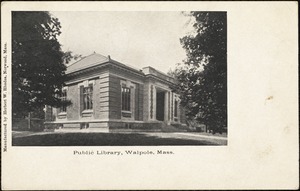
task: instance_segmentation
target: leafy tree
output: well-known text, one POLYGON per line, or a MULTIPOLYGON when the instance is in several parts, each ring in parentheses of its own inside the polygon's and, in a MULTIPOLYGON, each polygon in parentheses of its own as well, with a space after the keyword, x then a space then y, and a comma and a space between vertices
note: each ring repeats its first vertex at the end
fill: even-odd
POLYGON ((57 39, 61 32, 61 26, 59 20, 47 12, 28 12, 14 11, 12 14, 12 86, 13 93, 12 98, 13 111, 14 115, 19 117, 26 116, 28 112, 34 111, 38 110, 46 105, 57 107, 70 104, 70 101, 62 102, 59 98, 63 84, 66 78, 65 73, 66 67, 64 63, 65 53, 61 50, 61 46, 57 39))
POLYGON ((64 54, 63 58, 65 62, 66 65, 71 63, 72 61, 76 61, 76 60, 84 58, 83 57, 83 56, 79 54, 75 54, 75 56, 72 51, 66 51, 64 54))
POLYGON ((191 118, 195 119, 209 127, 214 132, 221 132, 224 127, 227 127, 227 17, 226 12, 190 12, 189 16, 194 19, 193 26, 195 30, 192 34, 186 36, 180 39, 181 43, 186 51, 187 57, 183 64, 176 67, 175 72, 178 83, 177 91, 182 95, 182 104, 187 107, 187 115, 191 118))

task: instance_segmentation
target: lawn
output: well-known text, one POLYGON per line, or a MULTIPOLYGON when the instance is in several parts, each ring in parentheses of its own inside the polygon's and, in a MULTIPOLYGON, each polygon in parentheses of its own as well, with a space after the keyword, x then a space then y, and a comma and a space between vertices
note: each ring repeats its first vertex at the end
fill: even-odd
POLYGON ((169 136, 158 136, 161 134, 154 135, 152 134, 131 132, 131 133, 98 133, 93 132, 85 133, 59 133, 54 132, 50 133, 29 133, 23 136, 19 136, 17 133, 13 134, 13 138, 12 143, 13 146, 151 146, 184 145, 219 145, 216 143, 210 141, 206 139, 186 139, 172 134, 166 133, 161 133, 169 136))

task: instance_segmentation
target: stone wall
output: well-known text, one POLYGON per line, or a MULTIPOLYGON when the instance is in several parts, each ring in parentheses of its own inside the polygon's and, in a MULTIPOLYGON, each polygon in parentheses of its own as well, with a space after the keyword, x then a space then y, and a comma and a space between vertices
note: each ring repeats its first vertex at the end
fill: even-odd
MULTIPOLYGON (((67 98, 71 100, 72 105, 68 107, 66 117, 61 119, 56 118, 56 124, 65 124, 64 127, 69 128, 78 128, 81 123, 91 123, 90 128, 98 128, 106 126, 110 128, 114 128, 144 129, 161 128, 161 123, 157 124, 155 120, 156 116, 156 88, 160 88, 160 91, 169 92, 165 94, 165 122, 173 122, 174 116, 174 97, 169 88, 168 85, 161 82, 158 82, 154 79, 144 78, 144 76, 134 72, 112 66, 109 66, 101 69, 91 70, 90 73, 80 73, 77 77, 73 76, 68 83, 67 98), (135 87, 134 96, 134 117, 129 119, 121 118, 121 81, 127 81, 133 87, 135 87), (84 85, 89 81, 94 84, 93 89, 93 114, 88 116, 83 116, 80 110, 83 107, 80 101, 80 85, 84 85), (150 111, 152 111, 152 117, 150 120, 150 111), (151 85, 152 87, 152 102, 151 99, 151 85)), ((178 117, 182 123, 185 123, 185 114, 181 107, 178 111, 178 117)), ((53 111, 56 114, 55 108, 53 111)), ((50 118, 50 115, 46 118, 50 118)))
POLYGON ((109 114, 109 118, 112 119, 121 119, 121 87, 120 80, 118 77, 111 75, 110 74, 109 81, 109 87, 110 85, 109 94, 109 101, 110 105, 109 110, 110 108, 109 114))
POLYGON ((110 105, 109 110, 110 108, 110 113, 109 118, 112 119, 121 119, 121 80, 127 80, 134 84, 135 84, 135 100, 134 120, 137 120, 142 121, 144 118, 143 114, 144 90, 143 79, 142 77, 123 70, 116 68, 110 68, 109 72, 110 74, 109 79, 110 91, 109 89, 110 95, 109 93, 110 101, 110 105))
POLYGON ((142 121, 143 121, 144 117, 143 116, 143 110, 144 106, 143 108, 144 94, 144 85, 142 84, 138 84, 136 85, 135 98, 135 120, 142 121))
POLYGON ((95 119, 108 119, 109 117, 109 104, 110 99, 109 84, 109 73, 107 72, 102 74, 101 74, 97 80, 95 86, 96 86, 96 90, 94 94, 95 96, 93 97, 94 107, 94 111, 95 119))
POLYGON ((146 83, 142 86, 144 87, 143 90, 143 119, 144 121, 148 121, 149 119, 149 109, 150 99, 149 94, 150 90, 149 92, 150 87, 149 86, 149 82, 144 82, 146 83))

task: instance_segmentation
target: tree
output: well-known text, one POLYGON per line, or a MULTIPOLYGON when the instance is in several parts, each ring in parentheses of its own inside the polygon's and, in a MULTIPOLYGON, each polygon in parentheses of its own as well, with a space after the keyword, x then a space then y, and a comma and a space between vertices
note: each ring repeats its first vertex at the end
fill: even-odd
POLYGON ((59 20, 47 12, 30 12, 14 11, 12 14, 12 74, 13 72, 12 81, 12 105, 14 115, 19 117, 26 116, 30 112, 38 110, 46 105, 57 107, 70 104, 70 101, 62 102, 59 97, 66 78, 65 73, 66 67, 64 63, 64 53, 61 49, 61 46, 57 39, 61 32, 61 26, 59 20))
POLYGON ((226 12, 192 12, 188 15, 195 19, 193 26, 195 30, 193 34, 188 35, 180 39, 180 41, 187 53, 187 57, 183 64, 176 67, 175 71, 178 84, 177 90, 181 95, 183 105, 187 107, 187 115, 208 126, 213 132, 222 131, 224 127, 227 127, 227 19, 226 12))
POLYGON ((65 64, 67 65, 71 63, 73 61, 75 61, 83 58, 84 57, 80 54, 77 54, 73 55, 75 54, 71 51, 68 51, 64 52, 64 54, 63 59, 65 64))

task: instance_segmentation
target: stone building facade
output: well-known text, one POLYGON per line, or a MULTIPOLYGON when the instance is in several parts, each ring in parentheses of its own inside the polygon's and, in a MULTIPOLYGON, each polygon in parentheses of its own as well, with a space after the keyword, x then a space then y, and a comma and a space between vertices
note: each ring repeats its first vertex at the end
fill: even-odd
POLYGON ((174 79, 171 77, 151 67, 146 67, 141 70, 131 67, 99 54, 94 53, 68 66, 66 73, 68 77, 61 99, 70 99, 73 104, 67 107, 55 108, 46 107, 46 125, 54 125, 60 129, 66 130, 77 129, 85 129, 99 131, 110 131, 122 129, 159 130, 164 127, 172 126, 181 127, 185 127, 185 116, 184 111, 180 104, 179 96, 171 91, 174 86, 174 79))

